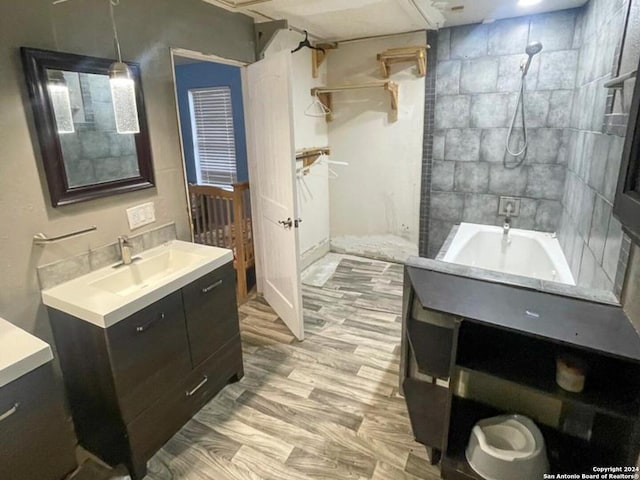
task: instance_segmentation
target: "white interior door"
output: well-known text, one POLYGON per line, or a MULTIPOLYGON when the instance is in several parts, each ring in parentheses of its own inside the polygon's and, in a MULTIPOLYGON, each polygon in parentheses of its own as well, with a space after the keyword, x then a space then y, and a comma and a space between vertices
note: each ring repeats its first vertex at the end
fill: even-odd
POLYGON ((251 185, 255 248, 257 253, 256 268, 258 287, 267 301, 296 337, 301 341, 304 337, 297 221, 298 213, 295 173, 296 164, 293 126, 292 83, 291 56, 289 52, 283 52, 247 67, 245 88, 246 104, 245 122, 247 126, 249 175, 251 185))

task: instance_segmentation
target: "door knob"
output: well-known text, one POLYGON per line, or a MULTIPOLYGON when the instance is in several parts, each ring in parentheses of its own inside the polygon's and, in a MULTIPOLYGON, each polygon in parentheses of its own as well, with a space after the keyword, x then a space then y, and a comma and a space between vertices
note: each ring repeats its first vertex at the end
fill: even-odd
POLYGON ((283 225, 285 229, 291 229, 293 225, 293 222, 291 218, 290 217, 286 220, 277 221, 279 222, 277 223, 283 225))

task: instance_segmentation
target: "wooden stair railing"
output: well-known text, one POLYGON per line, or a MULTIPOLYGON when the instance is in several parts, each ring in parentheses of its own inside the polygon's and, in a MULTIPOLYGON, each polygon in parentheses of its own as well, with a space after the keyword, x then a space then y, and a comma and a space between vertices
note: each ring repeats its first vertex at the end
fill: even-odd
POLYGON ((230 189, 206 185, 189 185, 189 191, 193 224, 194 239, 196 243, 230 249, 234 251, 234 263, 237 273, 237 294, 239 303, 244 303, 248 297, 247 272, 255 263, 250 202, 250 191, 248 182, 234 184, 230 189))

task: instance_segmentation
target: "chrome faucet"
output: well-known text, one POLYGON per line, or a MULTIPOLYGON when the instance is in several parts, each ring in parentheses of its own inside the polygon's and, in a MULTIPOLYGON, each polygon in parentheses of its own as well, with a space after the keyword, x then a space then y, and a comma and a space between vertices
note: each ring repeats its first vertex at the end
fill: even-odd
POLYGON ((129 265, 132 263, 131 244, 127 236, 119 236, 118 241, 121 257, 121 265, 129 265))
POLYGON ((506 207, 506 211, 505 222, 503 226, 503 238, 506 239, 508 238, 511 227, 511 215, 513 211, 513 205, 512 203, 508 203, 506 207))

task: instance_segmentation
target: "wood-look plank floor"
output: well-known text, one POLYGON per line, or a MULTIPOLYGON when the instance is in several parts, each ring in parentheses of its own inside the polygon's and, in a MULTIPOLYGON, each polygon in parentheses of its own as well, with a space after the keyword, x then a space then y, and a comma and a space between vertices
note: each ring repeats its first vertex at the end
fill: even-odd
POLYGON ((239 309, 246 375, 240 382, 228 386, 184 427, 149 463, 148 480, 268 480, 307 480, 311 479, 394 480, 439 479, 439 471, 428 463, 425 449, 414 441, 404 401, 398 394, 398 383, 402 270, 400 265, 363 260, 343 259, 331 279, 321 288, 304 286, 303 295, 306 336, 305 342, 297 342, 271 308, 260 298, 253 299, 239 309))

